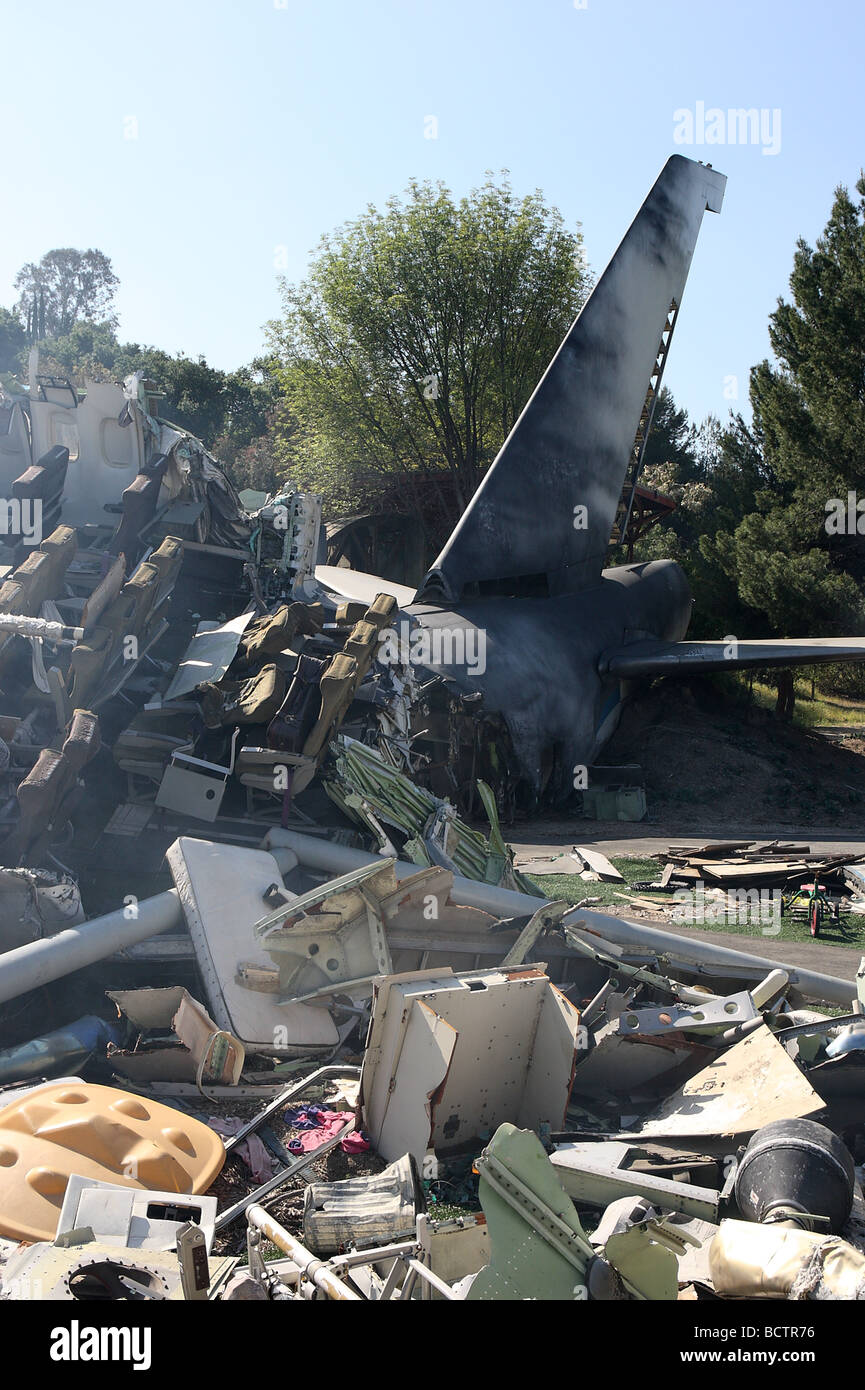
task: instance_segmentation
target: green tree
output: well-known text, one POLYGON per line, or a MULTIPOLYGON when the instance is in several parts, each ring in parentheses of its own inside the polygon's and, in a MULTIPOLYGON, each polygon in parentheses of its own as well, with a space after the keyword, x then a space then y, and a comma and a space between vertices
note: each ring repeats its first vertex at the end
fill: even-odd
POLYGON ((686 410, 678 407, 669 389, 664 386, 659 393, 656 404, 650 433, 646 445, 643 460, 643 471, 640 482, 660 490, 657 483, 648 480, 655 476, 655 470, 662 466, 675 474, 676 481, 683 483, 699 474, 699 464, 695 451, 697 431, 690 421, 686 410))
POLYGON ((648 484, 675 496, 679 505, 668 526, 656 528, 640 546, 640 559, 666 553, 684 564, 695 596, 694 635, 712 637, 735 633, 741 637, 856 634, 865 627, 862 585, 865 580, 865 534, 827 530, 832 498, 846 501, 848 492, 865 490, 865 179, 859 179, 857 205, 842 187, 836 193, 829 221, 815 248, 798 241, 791 279, 792 303, 781 299, 770 318, 770 339, 778 363, 763 362, 752 370, 750 388, 753 422, 750 428, 737 416, 724 428, 708 420, 697 434, 691 456, 675 456, 675 438, 668 433, 657 461, 645 471, 648 484))
POLYGON ((860 177, 858 206, 844 188, 837 189, 829 221, 815 248, 799 239, 790 282, 793 303, 781 299, 770 318, 770 340, 778 365, 763 362, 752 370, 750 392, 754 416, 753 439, 759 443, 767 485, 757 492, 754 506, 723 546, 728 573, 735 574, 741 599, 754 611, 764 614, 776 635, 837 635, 862 631, 865 618, 861 584, 865 578, 865 534, 826 527, 835 500, 865 489, 865 180, 860 177))
POLYGON ((735 630, 745 636, 752 616, 739 597, 737 585, 726 569, 718 548, 752 509, 756 489, 761 483, 762 455, 754 446, 740 417, 725 429, 711 416, 699 428, 690 425, 686 411, 677 407, 671 394, 665 387, 660 394, 646 453, 647 460, 640 480, 643 485, 672 498, 677 507, 670 517, 647 533, 635 549, 635 559, 641 561, 663 558, 675 559, 687 574, 695 602, 689 632, 696 638, 716 638, 735 630))
POLYGON ((294 430, 289 441, 278 441, 281 468, 324 494, 335 510, 373 502, 376 488, 396 478, 421 479, 437 487, 451 525, 466 505, 585 298, 589 285, 580 232, 568 233, 558 212, 545 205, 540 191, 519 199, 504 176, 497 184, 490 175, 484 185, 458 201, 442 184, 410 182, 405 201, 393 197, 382 213, 373 208, 322 240, 306 281, 295 288, 281 281, 285 318, 270 325, 270 342, 281 363, 280 377, 294 430))
POLYGON ((117 318, 112 309, 119 280, 113 271, 110 259, 101 251, 93 249, 58 248, 46 253, 38 263, 27 263, 17 274, 13 285, 21 292, 16 307, 22 322, 26 324, 30 342, 68 333, 77 321, 102 322, 116 328, 117 318))
POLYGON ((0 306, 0 372, 13 372, 19 369, 21 354, 26 350, 26 335, 25 330, 16 314, 0 306))

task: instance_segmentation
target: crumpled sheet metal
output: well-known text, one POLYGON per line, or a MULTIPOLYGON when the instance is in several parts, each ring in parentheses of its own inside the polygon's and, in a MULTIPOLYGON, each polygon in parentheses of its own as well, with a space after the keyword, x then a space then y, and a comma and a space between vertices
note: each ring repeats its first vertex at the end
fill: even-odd
POLYGON ((84 917, 78 885, 70 877, 42 870, 0 867, 0 950, 9 950, 83 921, 84 917))
POLYGON ((254 613, 251 609, 221 624, 209 621, 200 622, 163 698, 163 702, 167 703, 191 692, 202 682, 217 682, 225 675, 235 656, 243 633, 254 617, 254 613))
POLYGON ((692 1077, 657 1108, 640 1127, 638 1132, 642 1138, 683 1136, 746 1135, 774 1120, 817 1115, 824 1107, 820 1097, 765 1024, 722 1052, 718 1058, 692 1077))
POLYGON ((712 1283, 716 1294, 734 1298, 750 1298, 802 1300, 865 1300, 865 1256, 843 1239, 782 1226, 725 1220, 712 1242, 709 1255, 712 1283))
POLYGON ((127 401, 119 423, 127 425, 136 417, 147 443, 149 456, 165 455, 169 461, 162 483, 172 500, 184 493, 204 502, 207 525, 204 540, 234 548, 248 547, 251 529, 250 522, 234 486, 201 441, 191 434, 149 413, 143 383, 146 373, 138 371, 124 378, 123 394, 127 401))

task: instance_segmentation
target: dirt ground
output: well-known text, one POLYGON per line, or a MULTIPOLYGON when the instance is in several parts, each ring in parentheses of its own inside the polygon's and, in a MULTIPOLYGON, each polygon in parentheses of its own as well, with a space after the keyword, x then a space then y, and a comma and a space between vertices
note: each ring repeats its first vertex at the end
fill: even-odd
POLYGON ((648 822, 717 833, 724 825, 764 825, 766 834, 784 833, 784 826, 837 828, 852 838, 865 831, 865 739, 854 734, 840 742, 831 742, 818 734, 783 723, 755 705, 733 702, 707 680, 691 682, 661 681, 626 705, 618 730, 602 756, 604 764, 637 763, 642 767, 648 805, 648 822))
MULTIPOLYGON (((355 1155, 345 1154, 338 1145, 262 1201, 269 1213, 293 1235, 302 1238, 304 1197, 307 1185, 314 1182, 331 1182, 379 1173, 388 1165, 373 1151, 355 1155)), ((229 1157, 221 1173, 208 1190, 209 1195, 217 1197, 221 1212, 252 1192, 265 1179, 255 1180, 244 1160, 236 1153, 229 1157)), ((241 1216, 214 1237, 213 1253, 245 1255, 247 1223, 245 1216, 241 1216)), ((235 1116, 247 1122, 267 1101, 258 1103, 225 1101, 220 1105, 209 1104, 189 1106, 206 1124, 208 1115, 235 1116)), ((277 1140, 285 1146, 299 1131, 286 1126, 284 1111, 280 1109, 268 1119, 267 1125, 277 1140)), ((286 1104, 296 1107, 314 1100, 326 1105, 329 1097, 338 1093, 338 1085, 328 1085, 286 1104)), ((274 1170, 282 1165, 274 1158, 274 1170)))

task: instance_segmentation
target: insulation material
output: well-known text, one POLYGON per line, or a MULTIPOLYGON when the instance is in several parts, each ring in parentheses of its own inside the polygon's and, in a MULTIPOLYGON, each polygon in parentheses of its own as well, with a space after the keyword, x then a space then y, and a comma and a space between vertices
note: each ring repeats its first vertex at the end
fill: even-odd
POLYGON ((865 1255, 841 1238, 780 1226, 728 1220, 723 1222, 710 1247, 709 1256, 712 1283, 716 1293, 727 1297, 801 1300, 814 1299, 860 1300, 865 1298, 865 1255))
POLYGON ((334 1253, 350 1245, 384 1244, 414 1233, 416 1213, 421 1204, 419 1183, 411 1155, 404 1155, 401 1159, 387 1167, 382 1173, 368 1177, 361 1176, 333 1182, 313 1183, 307 1187, 304 1200, 303 1230, 304 1244, 318 1255, 334 1253))

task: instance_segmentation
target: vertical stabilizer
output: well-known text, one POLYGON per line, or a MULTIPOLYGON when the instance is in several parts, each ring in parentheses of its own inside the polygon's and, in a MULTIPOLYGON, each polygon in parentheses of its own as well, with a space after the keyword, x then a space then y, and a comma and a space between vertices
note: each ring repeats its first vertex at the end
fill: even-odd
POLYGON ((628 465, 671 315, 678 311, 704 211, 720 212, 726 177, 700 163, 675 155, 668 160, 626 235, 554 357, 418 593, 423 601, 452 603, 479 594, 575 591, 595 581, 603 566, 628 465))

